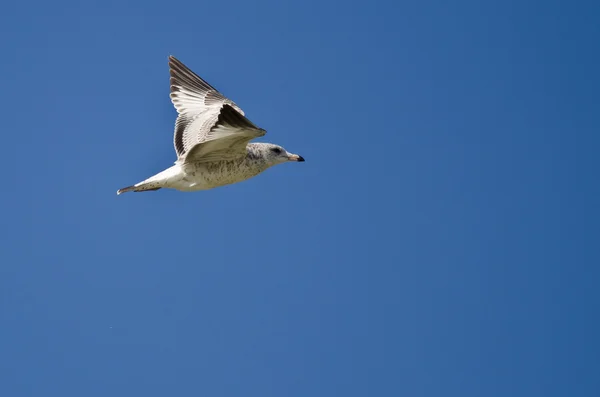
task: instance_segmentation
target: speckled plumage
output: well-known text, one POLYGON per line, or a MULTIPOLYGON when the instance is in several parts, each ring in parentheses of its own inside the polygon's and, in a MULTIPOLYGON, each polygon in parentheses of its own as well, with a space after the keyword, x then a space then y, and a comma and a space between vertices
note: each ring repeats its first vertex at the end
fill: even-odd
POLYGON ((289 161, 305 161, 302 157, 288 152, 280 146, 267 143, 249 143, 252 139, 263 136, 266 132, 247 119, 240 107, 223 95, 171 55, 169 61, 171 80, 171 99, 179 115, 175 124, 174 145, 178 158, 173 166, 137 184, 118 190, 117 194, 132 191, 148 191, 169 188, 185 191, 204 190, 239 182, 254 177, 272 166, 289 161))

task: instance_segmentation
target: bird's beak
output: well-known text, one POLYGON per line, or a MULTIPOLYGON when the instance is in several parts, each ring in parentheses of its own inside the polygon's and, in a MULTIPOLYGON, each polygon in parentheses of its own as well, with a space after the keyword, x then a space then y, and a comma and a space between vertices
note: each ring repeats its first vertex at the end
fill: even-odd
POLYGON ((288 157, 289 161, 303 162, 305 161, 303 157, 295 154, 290 154, 288 157))

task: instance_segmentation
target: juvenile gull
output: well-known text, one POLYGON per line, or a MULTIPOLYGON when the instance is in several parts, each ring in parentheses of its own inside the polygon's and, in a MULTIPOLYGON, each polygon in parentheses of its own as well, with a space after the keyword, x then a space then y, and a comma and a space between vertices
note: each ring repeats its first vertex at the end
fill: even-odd
POLYGON ((118 190, 117 194, 128 192, 154 191, 163 188, 170 188, 182 191, 206 190, 243 181, 257 175, 272 166, 290 161, 299 162, 305 161, 302 157, 288 152, 280 146, 268 143, 249 143, 252 139, 266 135, 266 131, 258 127, 246 118, 242 109, 193 72, 173 56, 169 56, 170 76, 170 94, 171 100, 178 113, 175 125, 174 142, 177 160, 173 166, 139 183, 118 190))

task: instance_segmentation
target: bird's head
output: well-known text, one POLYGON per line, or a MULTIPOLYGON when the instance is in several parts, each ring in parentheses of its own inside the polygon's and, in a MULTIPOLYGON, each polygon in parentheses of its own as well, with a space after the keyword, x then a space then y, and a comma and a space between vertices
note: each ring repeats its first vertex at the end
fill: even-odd
POLYGON ((290 153, 286 151, 283 147, 273 144, 267 144, 265 148, 265 155, 270 163, 274 164, 273 165, 291 161, 298 162, 303 162, 305 161, 303 157, 296 154, 290 153))

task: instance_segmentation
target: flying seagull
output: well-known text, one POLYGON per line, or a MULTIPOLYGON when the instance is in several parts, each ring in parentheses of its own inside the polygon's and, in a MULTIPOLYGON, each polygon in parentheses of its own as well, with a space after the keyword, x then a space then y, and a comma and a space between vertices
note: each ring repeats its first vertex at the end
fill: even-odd
POLYGON ((257 175, 272 166, 288 162, 304 162, 304 157, 287 152, 283 147, 268 143, 249 143, 252 139, 264 136, 267 131, 258 127, 246 118, 241 108, 231 101, 174 57, 169 56, 170 76, 170 98, 178 114, 175 125, 174 138, 174 145, 177 156, 175 165, 139 183, 118 190, 117 194, 128 192, 154 191, 163 188, 170 188, 182 191, 206 190, 243 181, 257 175))

